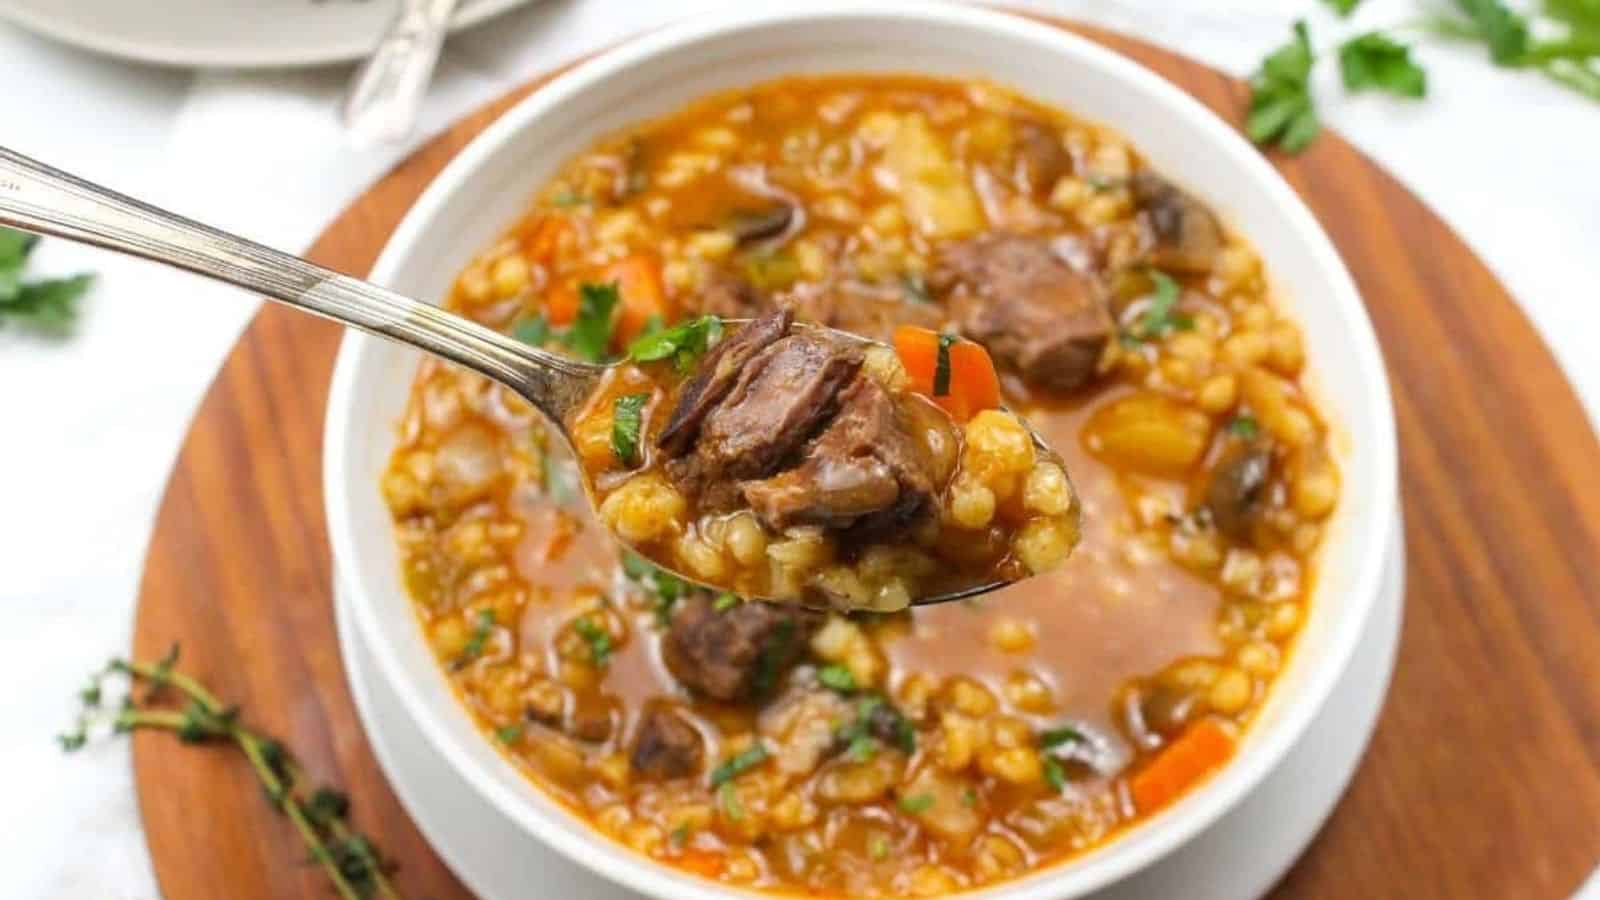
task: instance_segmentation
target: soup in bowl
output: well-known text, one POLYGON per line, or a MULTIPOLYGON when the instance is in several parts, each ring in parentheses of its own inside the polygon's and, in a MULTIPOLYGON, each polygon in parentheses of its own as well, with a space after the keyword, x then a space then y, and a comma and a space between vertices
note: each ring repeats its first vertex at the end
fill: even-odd
MULTIPOLYGON (((908 350, 877 362, 882 384, 940 381, 953 407, 969 388, 950 349, 969 343, 987 352, 1000 394, 1066 463, 1045 474, 1004 418, 962 406, 963 447, 983 454, 950 470, 936 524, 888 553, 823 539, 813 524, 687 513, 669 501, 638 508, 685 569, 712 581, 727 570, 865 599, 935 557, 1052 554, 1078 547, 1063 565, 967 605, 836 615, 698 589, 619 549, 574 491, 576 469, 531 410, 482 379, 359 343, 341 359, 330 426, 330 503, 341 568, 355 576, 357 616, 390 680, 468 780, 534 833, 639 887, 656 864, 676 872, 649 887, 690 897, 705 883, 821 895, 936 895, 987 888, 1082 890, 1150 860, 1214 817, 1270 767, 1324 696, 1370 603, 1392 516, 1393 449, 1380 367, 1349 280, 1297 202, 1247 148, 1177 94, 1080 41, 984 12, 779 14, 643 38, 548 88, 469 149, 402 228, 378 273, 534 344, 601 359, 688 322, 786 314, 894 343, 897 334, 931 334, 933 355, 908 350), (922 47, 892 71, 838 29, 917 21, 922 47), (971 65, 966 55, 1005 50, 1090 77, 1048 89, 1006 64, 971 65), (687 74, 591 121, 584 117, 650 69, 673 65, 687 74), (446 283, 409 262, 440 234, 461 266, 446 283), (828 47, 829 73, 797 71, 808 40, 828 47), (1193 153, 1151 123, 1161 110, 1191 135, 1193 153), (355 429, 353 399, 382 382, 355 429), (399 429, 382 433, 370 407, 386 407, 399 429), (1074 532, 1050 534, 1027 523, 1068 521, 1074 532)), ((785 451, 797 472, 853 410, 819 411, 785 451)), ((592 441, 596 457, 618 454, 615 404, 592 441)))

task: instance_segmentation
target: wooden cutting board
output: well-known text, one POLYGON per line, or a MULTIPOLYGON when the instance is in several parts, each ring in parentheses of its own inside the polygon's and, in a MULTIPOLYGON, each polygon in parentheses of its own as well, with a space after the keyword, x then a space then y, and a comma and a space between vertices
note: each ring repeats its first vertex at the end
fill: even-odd
MULTIPOLYGON (((1573 393, 1541 340, 1482 262, 1417 199, 1338 136, 1329 133, 1302 156, 1274 160, 1331 234, 1363 291, 1385 351, 1396 393, 1408 551, 1406 620, 1393 688, 1368 754, 1332 820, 1275 892, 1281 898, 1564 898, 1584 879, 1600 853, 1600 450, 1573 393)), ((335 637, 321 483, 321 429, 338 328, 269 304, 242 337, 199 409, 165 494, 141 584, 134 653, 151 659, 181 640, 184 667, 242 706, 248 720, 286 740, 315 778, 343 786, 353 795, 353 819, 402 865, 397 882, 407 897, 454 898, 468 894, 419 836, 388 788, 366 742, 348 692, 335 637)), ((167 734, 139 734, 133 740, 136 777, 149 848, 167 900, 237 899, 331 895, 291 828, 269 807, 248 766, 231 751, 182 747, 167 734)), ((544 77, 464 119, 399 165, 342 213, 308 252, 312 259, 345 273, 365 274, 400 217, 444 164, 505 109, 548 79, 544 77)), ((1062 24, 1146 64, 1235 123, 1243 117, 1248 91, 1240 81, 1148 44, 1094 29, 1062 24)))

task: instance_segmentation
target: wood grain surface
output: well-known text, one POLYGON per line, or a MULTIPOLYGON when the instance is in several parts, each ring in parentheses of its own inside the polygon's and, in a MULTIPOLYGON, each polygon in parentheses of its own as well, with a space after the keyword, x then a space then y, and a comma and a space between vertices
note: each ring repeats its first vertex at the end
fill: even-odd
MULTIPOLYGON (((1274 892, 1280 898, 1553 898, 1568 896, 1600 858, 1600 461, 1600 445, 1553 358, 1492 274, 1434 214, 1350 145, 1330 133, 1300 157, 1274 160, 1331 234, 1363 291, 1383 345, 1396 394, 1408 552, 1406 619, 1393 687, 1368 754, 1329 824, 1274 892)), ((332 622, 330 561, 320 486, 322 421, 338 328, 270 305, 244 334, 203 402, 178 460, 160 511, 141 588, 133 653, 151 659, 181 640, 184 667, 242 706, 249 721, 285 739, 313 777, 343 786, 353 796, 353 821, 402 865, 397 882, 407 897, 454 898, 468 895, 404 816, 371 754, 348 693, 332 622)), ((167 900, 321 897, 331 894, 290 827, 270 809, 248 766, 230 750, 182 747, 167 734, 139 734, 133 740, 136 775, 148 845, 167 900)), ((310 249, 309 257, 340 271, 364 274, 403 213, 449 158, 537 82, 463 120, 409 158, 353 203, 310 249)), ((1070 26, 1160 72, 1230 120, 1240 121, 1248 99, 1244 84, 1187 59, 1126 37, 1070 26)))

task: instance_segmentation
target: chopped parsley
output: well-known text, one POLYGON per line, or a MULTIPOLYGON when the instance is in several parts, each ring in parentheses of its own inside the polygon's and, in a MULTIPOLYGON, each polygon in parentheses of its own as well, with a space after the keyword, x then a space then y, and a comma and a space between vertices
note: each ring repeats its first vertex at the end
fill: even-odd
POLYGON ((961 799, 963 806, 970 808, 976 806, 978 797, 976 792, 972 787, 967 787, 962 790, 961 799))
POLYGON ((868 852, 871 859, 880 861, 886 858, 889 853, 889 845, 887 839, 881 834, 873 833, 869 839, 868 844, 868 852))
POLYGON ((657 596, 654 611, 659 622, 664 625, 669 622, 672 610, 677 601, 688 594, 691 589, 689 583, 662 569, 635 553, 629 552, 624 554, 622 561, 623 569, 628 578, 643 586, 657 596))
POLYGON ((570 188, 565 188, 554 195, 550 202, 558 208, 569 208, 581 205, 587 205, 591 202, 590 198, 570 188))
POLYGON ((575 632, 589 645, 591 662, 597 667, 607 666, 611 654, 614 648, 610 634, 586 615, 578 618, 574 623, 575 632))
POLYGON ((543 314, 536 314, 515 323, 511 333, 514 338, 526 344, 536 347, 543 347, 553 338, 553 332, 547 320, 543 314))
POLYGON ((1267 57, 1251 80, 1252 97, 1245 128, 1248 136, 1258 144, 1276 144, 1287 153, 1299 153, 1314 139, 1321 129, 1310 90, 1310 74, 1315 60, 1306 23, 1301 19, 1294 24, 1294 39, 1267 57))
POLYGON ((616 397, 613 404, 613 421, 611 439, 612 449, 619 462, 630 468, 637 465, 642 425, 642 411, 651 396, 647 393, 636 393, 616 397))
POLYGON ((764 744, 755 743, 745 750, 729 758, 714 769, 710 777, 711 788, 721 788, 737 777, 763 763, 770 757, 764 744))
POLYGON ((1344 42, 1339 49, 1339 63, 1345 88, 1352 92, 1373 89, 1404 97, 1421 98, 1426 95, 1426 72, 1411 59, 1411 48, 1394 40, 1381 32, 1371 32, 1344 42))
POLYGON ((745 811, 736 789, 731 782, 725 782, 718 789, 718 801, 727 819, 736 822, 743 818, 745 811))
MULTIPOLYGON (((794 655, 795 620, 787 619, 779 623, 763 644, 757 662, 757 669, 751 681, 751 689, 758 697, 770 693, 775 686, 782 667, 794 655)), ((737 596, 725 593, 716 601, 721 605, 729 596, 734 597, 734 602, 723 609, 731 608, 739 602, 737 596)))
POLYGON ((1153 284, 1153 294, 1147 307, 1125 333, 1125 338, 1140 342, 1158 339, 1174 331, 1187 331, 1193 329, 1193 320, 1187 315, 1175 310, 1181 293, 1178 283, 1161 270, 1149 269, 1148 274, 1153 284))
POLYGON ((879 695, 864 696, 857 702, 855 718, 850 722, 836 728, 836 739, 848 748, 856 747, 861 738, 873 739, 875 723, 879 736, 886 737, 889 743, 909 756, 916 750, 916 730, 908 719, 879 695), (882 735, 884 730, 888 731, 888 735, 882 735))
POLYGON ((1068 743, 1079 743, 1087 740, 1084 734, 1076 728, 1071 726, 1064 726, 1059 728, 1051 729, 1042 732, 1039 737, 1039 746, 1045 749, 1050 749, 1068 743))
POLYGON ((960 339, 956 335, 941 333, 938 338, 938 345, 933 383, 933 396, 937 397, 948 396, 950 392, 951 370, 950 347, 960 339))
POLYGON ((1348 17, 1363 0, 1323 0, 1324 4, 1328 6, 1336 12, 1342 17, 1348 17))
POLYGON ((514 724, 499 728, 496 732, 496 736, 499 741, 504 744, 513 744, 520 740, 524 732, 523 726, 519 724, 514 724))
POLYGON ((901 274, 900 281, 902 288, 909 299, 918 303, 932 303, 932 297, 922 273, 908 271, 901 274))
POLYGON ((731 609, 743 602, 739 596, 731 592, 725 591, 717 596, 713 604, 713 609, 718 612, 723 612, 731 609))
POLYGON ((851 760, 857 762, 864 762, 871 759, 877 753, 878 745, 876 738, 866 734, 858 734, 851 741, 846 750, 846 756, 851 760))
POLYGON ((479 657, 483 652, 496 621, 494 611, 490 609, 481 609, 477 615, 474 631, 461 653, 452 663, 452 670, 458 670, 464 668, 479 657))
POLYGON ((833 664, 822 667, 818 672, 818 679, 824 685, 841 693, 853 693, 857 688, 857 682, 850 670, 842 665, 833 664))
POLYGON ((906 795, 899 798, 898 805, 900 809, 909 814, 918 815, 927 811, 934 805, 934 797, 928 793, 919 793, 911 795, 906 795))
POLYGON ((620 294, 616 283, 599 284, 584 282, 579 285, 579 306, 576 320, 565 336, 565 342, 575 354, 592 362, 605 362, 608 357, 608 350, 614 331, 613 312, 620 301, 620 294))
POLYGON ((670 328, 663 328, 652 331, 647 327, 645 333, 630 344, 627 355, 634 361, 645 362, 673 359, 679 371, 685 373, 691 371, 701 355, 717 342, 723 331, 722 320, 716 315, 706 315, 685 321, 670 328))
POLYGON ((1059 793, 1065 790, 1066 784, 1066 778, 1065 771, 1060 762, 1051 756, 1046 755, 1042 757, 1043 773, 1045 779, 1052 789, 1059 793))
POLYGON ((690 827, 686 824, 681 824, 673 829, 669 834, 669 841, 675 847, 680 847, 684 845, 690 835, 690 827))
POLYGON ((1226 428, 1229 433, 1246 440, 1251 440, 1259 436, 1259 425, 1257 420, 1252 416, 1242 414, 1235 417, 1228 422, 1226 428))

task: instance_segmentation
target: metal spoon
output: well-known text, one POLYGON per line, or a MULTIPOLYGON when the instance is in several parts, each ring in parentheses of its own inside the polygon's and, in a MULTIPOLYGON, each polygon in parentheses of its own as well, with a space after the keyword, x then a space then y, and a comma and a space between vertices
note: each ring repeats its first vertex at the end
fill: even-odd
MULTIPOLYGON (((571 444, 567 426, 609 368, 546 352, 444 310, 136 200, 0 147, 0 224, 60 237, 177 267, 441 357, 513 390, 543 413, 571 444)), ((913 600, 913 605, 928 605, 976 596, 1016 582, 996 582, 913 600)), ((839 330, 825 329, 840 340, 873 347, 876 343, 839 330)), ((674 572, 688 582, 703 583, 691 575, 674 572)), ((593 489, 585 477, 585 493, 593 501, 593 489)), ((1053 455, 1035 433, 1035 444, 1053 455)))
POLYGON ((354 76, 342 107, 342 120, 352 141, 359 147, 402 141, 412 130, 421 101, 427 90, 440 50, 459 0, 403 0, 396 14, 373 51, 354 76))

